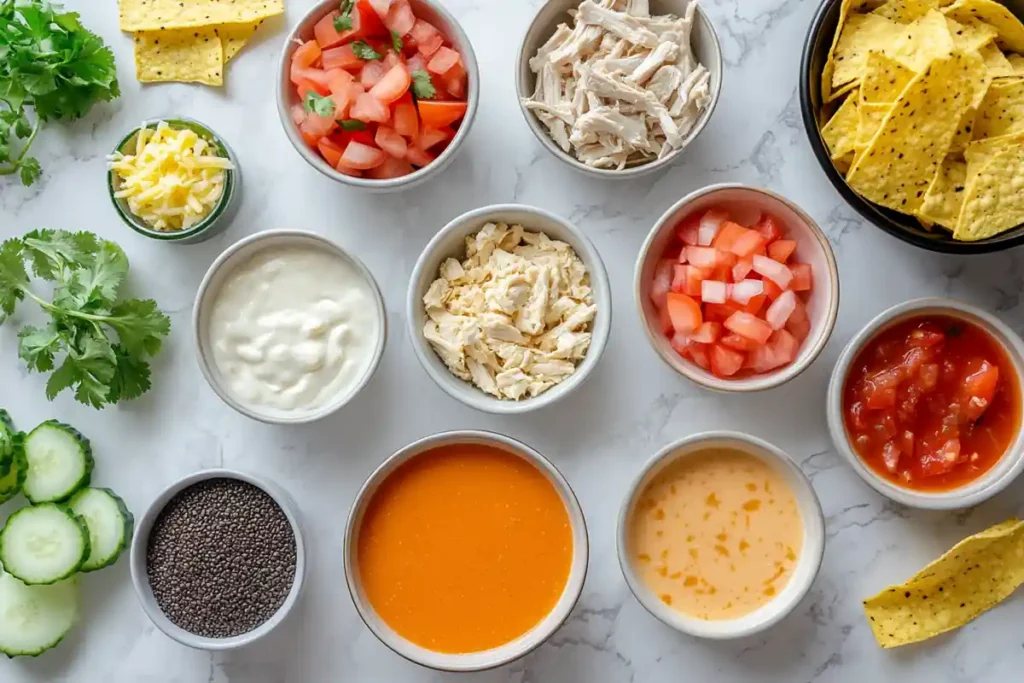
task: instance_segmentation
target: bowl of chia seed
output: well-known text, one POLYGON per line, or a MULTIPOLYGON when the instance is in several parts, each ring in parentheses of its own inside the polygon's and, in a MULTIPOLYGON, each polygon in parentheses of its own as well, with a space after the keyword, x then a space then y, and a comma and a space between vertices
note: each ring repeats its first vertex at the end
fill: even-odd
POLYGON ((274 484, 234 470, 215 469, 191 474, 163 490, 138 522, 131 549, 130 572, 139 601, 150 620, 168 636, 189 647, 206 650, 226 650, 246 646, 268 634, 285 619, 299 598, 305 573, 304 546, 298 517, 288 494, 274 484))

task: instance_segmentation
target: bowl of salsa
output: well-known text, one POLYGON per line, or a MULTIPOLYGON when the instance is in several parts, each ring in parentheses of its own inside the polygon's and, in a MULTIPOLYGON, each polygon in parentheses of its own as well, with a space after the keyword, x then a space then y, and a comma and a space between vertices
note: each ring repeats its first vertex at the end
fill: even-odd
POLYGON ((978 504, 1004 489, 1024 469, 1024 435, 1021 430, 1021 379, 1024 368, 1024 341, 1002 321, 977 307, 947 299, 928 298, 903 303, 878 315, 845 348, 833 372, 827 398, 829 430, 835 445, 862 478, 878 492, 904 505, 930 509, 962 508, 978 504))

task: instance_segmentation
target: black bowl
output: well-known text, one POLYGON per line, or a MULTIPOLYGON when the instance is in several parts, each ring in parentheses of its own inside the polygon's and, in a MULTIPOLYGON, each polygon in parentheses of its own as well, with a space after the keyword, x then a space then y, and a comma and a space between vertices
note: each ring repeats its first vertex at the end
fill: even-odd
MULTIPOLYGON (((976 254, 1004 250, 1024 244, 1024 223, 992 238, 973 242, 956 241, 949 232, 939 227, 932 231, 925 230, 914 218, 877 205, 863 198, 852 189, 834 166, 826 146, 820 135, 818 113, 822 107, 821 76, 835 30, 838 22, 841 0, 824 0, 813 19, 804 45, 800 70, 800 100, 803 123, 810 143, 818 162, 831 183, 853 209, 870 222, 896 238, 931 251, 959 254, 976 254)), ((1018 16, 1024 17, 1024 0, 1003 0, 1005 4, 1018 16)))

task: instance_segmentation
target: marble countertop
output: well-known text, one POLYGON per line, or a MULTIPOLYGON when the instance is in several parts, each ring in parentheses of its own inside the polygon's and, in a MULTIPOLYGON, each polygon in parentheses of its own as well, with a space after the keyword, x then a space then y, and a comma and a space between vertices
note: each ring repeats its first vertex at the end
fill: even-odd
POLYGON ((583 177, 555 160, 533 139, 516 106, 512 73, 518 42, 542 0, 445 0, 474 42, 484 79, 479 116, 461 154, 439 178, 401 195, 365 195, 336 185, 302 162, 283 134, 272 97, 278 52, 287 27, 302 15, 312 0, 287 0, 287 17, 269 21, 228 70, 225 89, 180 85, 139 86, 134 78, 131 38, 118 31, 116 3, 66 0, 116 51, 123 96, 74 125, 46 127, 37 145, 44 177, 31 189, 0 180, 0 236, 42 227, 91 230, 121 243, 131 260, 133 292, 158 299, 175 326, 155 369, 154 389, 140 400, 97 413, 64 395, 48 403, 42 376, 28 374, 17 356, 14 326, 0 328, 0 402, 25 426, 53 416, 78 426, 92 440, 97 460, 95 482, 118 490, 137 514, 172 480, 198 469, 224 465, 271 477, 289 490, 302 507, 310 560, 306 591, 291 619, 258 646, 216 655, 184 648, 154 628, 135 601, 124 559, 115 568, 83 578, 83 622, 58 649, 37 659, 0 661, 3 682, 257 683, 420 682, 457 679, 405 662, 378 642, 355 614, 342 576, 343 521, 354 493, 375 465, 396 449, 423 435, 452 428, 487 428, 521 439, 551 457, 573 484, 589 520, 591 568, 581 601, 568 621, 543 648, 506 667, 468 678, 495 683, 668 681, 732 682, 1019 681, 1024 664, 1024 596, 1017 595, 969 626, 925 644, 886 652, 877 647, 861 611, 860 599, 908 576, 963 537, 1020 511, 1023 480, 977 509, 953 513, 918 513, 890 503, 869 489, 835 453, 827 434, 822 405, 829 373, 844 343, 868 320, 887 306, 923 295, 949 295, 984 306, 1023 333, 1024 251, 964 259, 932 254, 896 241, 855 216, 826 180, 813 158, 800 122, 796 82, 800 48, 816 3, 799 0, 718 0, 704 3, 720 34, 726 65, 722 98, 709 126, 671 171, 615 184, 583 177), (433 384, 413 356, 402 315, 408 277, 420 251, 438 228, 463 211, 496 202, 524 202, 561 214, 584 228, 603 255, 614 292, 615 324, 603 360, 581 390, 544 413, 515 417, 487 416, 455 402, 433 384), (826 556, 813 589, 791 616, 761 636, 730 642, 705 642, 677 634, 644 611, 626 588, 615 557, 614 525, 625 486, 648 457, 670 440, 716 427, 743 430, 778 444, 797 459, 821 497, 827 520, 826 556), (825 228, 837 253, 842 282, 841 313, 830 344, 810 370, 782 388, 755 397, 708 394, 667 370, 643 338, 631 296, 632 271, 637 251, 655 219, 680 196, 707 184, 726 180, 766 186, 795 200, 825 228), (219 252, 246 234, 281 227, 315 230, 339 241, 360 256, 376 275, 388 303, 390 334, 382 365, 367 389, 340 415, 309 427, 271 427, 234 413, 207 387, 194 360, 189 326, 193 297, 202 275, 219 252), (126 230, 115 214, 104 187, 104 156, 127 129, 144 118, 186 114, 210 124, 234 146, 245 172, 244 202, 230 230, 208 243, 187 247, 159 244, 126 230))

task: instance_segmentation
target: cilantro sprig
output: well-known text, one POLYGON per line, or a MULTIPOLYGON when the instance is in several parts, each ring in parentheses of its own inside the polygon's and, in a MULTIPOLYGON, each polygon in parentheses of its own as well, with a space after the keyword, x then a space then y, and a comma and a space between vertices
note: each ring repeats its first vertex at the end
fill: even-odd
POLYGON ((339 122, 343 130, 348 131, 361 131, 367 129, 367 124, 362 121, 354 119, 347 119, 339 122))
POLYGON ((336 31, 341 32, 353 29, 353 23, 351 13, 356 0, 341 0, 340 5, 340 15, 333 20, 333 25, 336 31))
POLYGON ((119 246, 87 232, 37 230, 0 243, 0 324, 4 323, 21 301, 32 300, 51 317, 46 326, 24 325, 19 332, 19 354, 31 371, 52 372, 46 385, 46 395, 50 400, 69 387, 79 402, 97 408, 143 395, 151 386, 148 359, 156 355, 170 330, 170 321, 153 300, 119 299, 119 292, 129 270, 128 260, 119 246), (30 272, 40 279, 53 283, 52 300, 48 301, 30 289, 30 272))
POLYGON ((320 95, 311 89, 306 95, 303 102, 303 108, 308 113, 313 113, 322 117, 333 117, 335 113, 335 102, 329 97, 320 95))
POLYGON ((97 101, 110 101, 120 95, 113 55, 100 38, 80 25, 76 12, 63 12, 61 6, 44 0, 0 0, 0 176, 17 174, 24 185, 32 185, 42 173, 38 160, 27 154, 44 122, 76 119, 86 114, 97 101))
POLYGON ((401 54, 404 44, 400 36, 395 30, 390 31, 392 47, 393 51, 397 54, 401 54))
POLYGON ((353 52, 358 58, 369 61, 370 60, 378 60, 382 58, 382 55, 366 42, 361 40, 352 42, 351 44, 353 52))
POLYGON ((411 72, 412 83, 411 86, 414 96, 418 99, 431 99, 435 97, 436 91, 429 74, 427 71, 420 69, 411 72))

